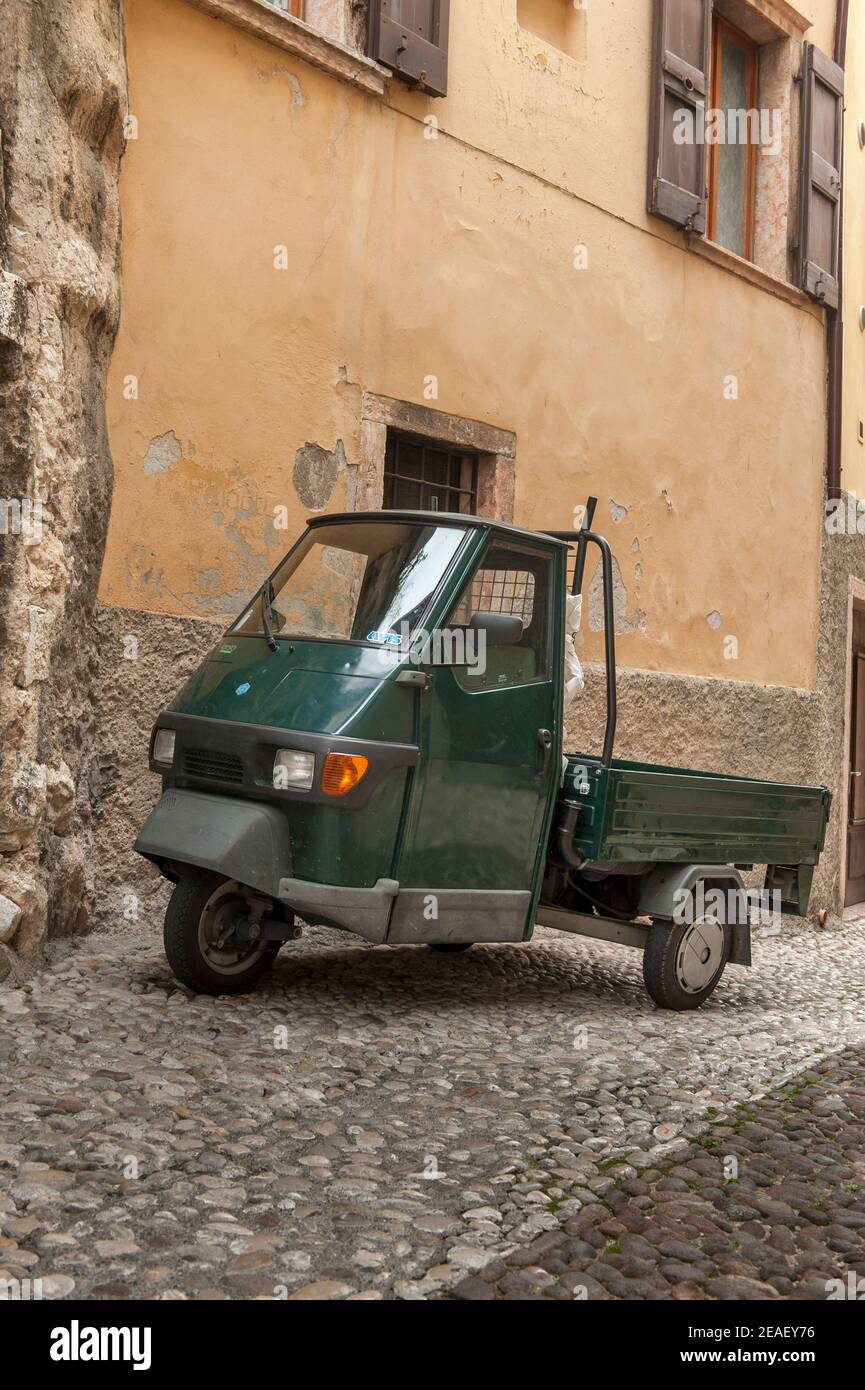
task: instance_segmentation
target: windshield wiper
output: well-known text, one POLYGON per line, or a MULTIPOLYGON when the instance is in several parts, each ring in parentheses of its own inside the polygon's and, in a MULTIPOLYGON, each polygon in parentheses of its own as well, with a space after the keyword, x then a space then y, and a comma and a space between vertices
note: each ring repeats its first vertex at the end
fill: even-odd
POLYGON ((262 623, 266 642, 272 652, 278 650, 278 645, 274 636, 271 625, 273 596, 272 580, 268 579, 263 586, 261 607, 262 615, 262 623))

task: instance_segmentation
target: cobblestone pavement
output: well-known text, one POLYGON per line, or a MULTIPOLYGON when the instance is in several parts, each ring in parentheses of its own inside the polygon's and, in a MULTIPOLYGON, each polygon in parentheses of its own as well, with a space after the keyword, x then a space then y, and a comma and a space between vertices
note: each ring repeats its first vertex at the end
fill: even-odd
POLYGON ((736 1300, 858 1298, 865 1289, 865 1048, 852 1048, 809 1071, 758 1103, 742 1103, 712 1118, 707 1135, 693 1141, 688 1154, 639 1171, 626 1162, 608 1168, 615 1181, 599 1203, 589 1198, 579 1214, 455 1286, 457 1299, 732 1299, 736 1300))
POLYGON ((746 1102, 834 1050, 865 1042, 865 930, 856 926, 756 942, 754 971, 732 969, 699 1014, 659 1013, 644 994, 638 953, 541 931, 530 946, 490 946, 451 956, 419 948, 373 949, 353 938, 314 929, 283 954, 253 995, 219 1000, 188 994, 170 976, 157 932, 89 938, 60 947, 52 967, 23 987, 0 986, 0 1278, 41 1278, 44 1296, 198 1298, 424 1298, 446 1296, 491 1264, 499 1291, 512 1297, 514 1278, 559 1297, 574 1274, 595 1293, 627 1278, 638 1289, 723 1294, 715 1280, 743 1278, 785 1291, 807 1288, 809 1250, 822 1279, 828 1251, 852 1268, 862 1209, 853 1187, 833 1183, 835 1154, 852 1133, 845 1106, 861 1105, 861 1092, 841 1076, 809 1114, 824 1137, 813 1142, 793 1128, 780 1139, 761 1133, 786 1113, 799 1124, 810 1085, 782 1112, 766 1101, 741 1128, 713 1123, 711 1147, 688 1145, 717 1111, 746 1102), (718 1157, 746 1144, 737 1185, 721 1187, 718 1157), (764 1196, 785 1143, 790 1150, 785 1195, 764 1196), (672 1176, 665 1169, 678 1144, 700 1153, 672 1176), (564 1240, 542 1258, 533 1242, 547 1234, 564 1240), (768 1255, 755 1258, 769 1225, 768 1255), (821 1196, 807 1202, 816 1171, 821 1196), (594 1251, 604 1242, 603 1279, 594 1251))

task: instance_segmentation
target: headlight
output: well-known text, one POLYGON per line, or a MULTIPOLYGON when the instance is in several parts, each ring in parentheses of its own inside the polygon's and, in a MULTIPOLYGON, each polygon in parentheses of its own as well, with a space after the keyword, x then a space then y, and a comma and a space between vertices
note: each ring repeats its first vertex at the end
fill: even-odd
POLYGON ((285 749, 277 751, 273 769, 273 784, 276 789, 308 790, 312 788, 315 764, 315 754, 298 750, 285 749))
POLYGON ((153 748, 153 760, 167 765, 172 765, 174 759, 176 735, 175 731, 171 729, 159 729, 156 733, 153 748))

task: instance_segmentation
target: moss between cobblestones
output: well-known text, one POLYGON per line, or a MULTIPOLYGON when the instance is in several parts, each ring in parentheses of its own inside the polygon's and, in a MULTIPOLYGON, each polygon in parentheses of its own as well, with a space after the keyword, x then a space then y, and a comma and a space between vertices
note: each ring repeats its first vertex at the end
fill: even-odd
MULTIPOLYGON (((723 1143, 706 1132, 691 1139, 686 1153, 655 1164, 659 1176, 651 1183, 623 1176, 597 1202, 564 1221, 559 1231, 546 1233, 456 1286, 451 1296, 460 1299, 822 1299, 848 1285, 848 1274, 865 1275, 865 1190, 857 1180, 865 1138, 865 1048, 850 1048, 780 1087, 757 1103, 735 1105, 725 1114, 712 1108, 709 1121, 728 1124, 736 1138, 723 1143), (722 1158, 734 1157, 739 1165, 736 1176, 724 1176, 722 1158)), ((627 1160, 613 1158, 597 1166, 610 1173, 627 1160)))

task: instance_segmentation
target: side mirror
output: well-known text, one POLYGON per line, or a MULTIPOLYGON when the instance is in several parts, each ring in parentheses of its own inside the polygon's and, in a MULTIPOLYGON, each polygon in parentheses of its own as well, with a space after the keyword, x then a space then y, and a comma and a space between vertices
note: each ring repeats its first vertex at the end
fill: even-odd
POLYGON ((521 641, 524 631, 522 619, 515 615, 480 611, 473 614, 469 625, 472 630, 484 632, 487 646, 496 647, 514 646, 521 641))

